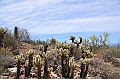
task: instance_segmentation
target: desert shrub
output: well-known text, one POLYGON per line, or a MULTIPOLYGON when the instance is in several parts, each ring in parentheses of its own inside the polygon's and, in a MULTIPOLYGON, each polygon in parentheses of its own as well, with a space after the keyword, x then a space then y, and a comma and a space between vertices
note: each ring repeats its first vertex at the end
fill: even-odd
POLYGON ((12 65, 16 63, 14 58, 9 56, 10 55, 3 56, 2 54, 1 58, 3 62, 4 69, 5 69, 9 67, 14 66, 12 65))
POLYGON ((90 63, 89 73, 90 75, 96 77, 94 76, 98 76, 102 78, 103 79, 120 79, 120 69, 119 68, 115 68, 112 64, 108 63, 105 63, 104 60, 97 58, 93 58, 95 59, 91 59, 91 65, 90 63))
POLYGON ((4 65, 4 61, 1 54, 0 55, 0 76, 3 72, 4 66, 3 63, 4 65))

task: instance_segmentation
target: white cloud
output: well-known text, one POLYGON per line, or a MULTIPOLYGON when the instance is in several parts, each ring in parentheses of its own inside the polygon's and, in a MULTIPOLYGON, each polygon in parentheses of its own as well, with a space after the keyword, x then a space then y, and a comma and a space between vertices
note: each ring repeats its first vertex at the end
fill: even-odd
POLYGON ((19 2, 14 0, 11 1, 1 0, 0 5, 1 5, 0 12, 0 26, 4 27, 13 28, 15 27, 13 26, 18 26, 21 28, 25 28, 29 30, 32 34, 42 34, 40 35, 49 34, 62 34, 67 33, 86 32, 100 32, 104 31, 111 32, 119 32, 120 26, 119 28, 120 23, 119 18, 120 20, 120 9, 119 0, 107 0, 109 1, 101 0, 95 0, 97 1, 91 0, 35 0, 37 1, 31 0, 20 0, 19 2))
POLYGON ((62 20, 52 21, 46 22, 42 24, 35 28, 33 28, 32 27, 31 32, 35 32, 37 34, 59 34, 63 33, 61 34, 68 33, 83 32, 105 32, 103 31, 111 32, 115 32, 113 31, 119 32, 120 26, 119 28, 120 22, 117 21, 120 19, 120 17, 104 17, 106 18, 102 17, 101 18, 97 17, 98 18, 92 17, 94 18, 81 18, 83 19, 79 18, 70 20, 62 20))

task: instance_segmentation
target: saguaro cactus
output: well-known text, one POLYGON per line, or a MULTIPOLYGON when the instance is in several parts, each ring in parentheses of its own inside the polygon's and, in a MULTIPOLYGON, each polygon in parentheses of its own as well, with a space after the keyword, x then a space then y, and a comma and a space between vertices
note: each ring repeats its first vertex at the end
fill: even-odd
POLYGON ((29 61, 28 65, 29 69, 28 67, 29 71, 28 69, 28 75, 30 75, 31 68, 33 67, 33 63, 32 63, 34 52, 34 51, 30 49, 30 50, 26 52, 28 55, 29 61))
POLYGON ((43 61, 42 61, 40 56, 38 55, 34 57, 33 60, 34 65, 37 67, 37 79, 41 79, 41 70, 43 63, 43 61))
POLYGON ((17 67, 17 71, 16 78, 14 79, 19 79, 20 73, 21 63, 24 59, 23 54, 21 54, 17 56, 16 57, 17 61, 16 59, 17 67))
POLYGON ((17 39, 18 39, 18 28, 16 26, 14 29, 14 38, 17 39))

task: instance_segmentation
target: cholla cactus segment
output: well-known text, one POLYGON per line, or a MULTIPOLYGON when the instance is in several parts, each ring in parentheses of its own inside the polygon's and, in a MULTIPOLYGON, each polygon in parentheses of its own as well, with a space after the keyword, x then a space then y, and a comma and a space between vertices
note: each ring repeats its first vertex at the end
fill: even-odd
POLYGON ((33 58, 33 62, 35 66, 42 66, 43 65, 43 61, 42 61, 40 56, 38 55, 37 55, 33 58))
POLYGON ((43 51, 44 47, 41 43, 39 46, 39 50, 42 51, 43 51))
POLYGON ((89 64, 90 63, 90 59, 86 58, 85 59, 81 58, 80 61, 80 63, 86 65, 84 64, 89 64))
POLYGON ((29 60, 26 60, 25 64, 26 68, 27 66, 28 68, 29 60))
POLYGON ((56 42, 56 47, 57 49, 61 48, 61 43, 60 42, 56 42))
POLYGON ((7 31, 8 30, 1 27, 0 28, 0 37, 6 33, 7 31))
POLYGON ((75 66, 74 57, 70 57, 69 62, 69 64, 70 68, 74 68, 75 66))
POLYGON ((75 44, 74 43, 70 43, 69 46, 70 49, 75 47, 75 44))
POLYGON ((25 53, 29 54, 27 55, 33 55, 34 54, 34 50, 31 49, 25 53))
POLYGON ((80 42, 82 42, 82 38, 83 37, 79 36, 80 42))
POLYGON ((93 53, 91 52, 89 51, 91 50, 86 50, 86 54, 87 54, 89 58, 93 57, 93 53))
POLYGON ((55 44, 57 40, 56 39, 52 37, 50 40, 51 43, 55 44))
POLYGON ((43 54, 46 60, 47 59, 50 57, 50 51, 46 51, 46 53, 44 52, 43 54))
POLYGON ((68 56, 68 49, 65 49, 61 48, 60 51, 62 54, 63 55, 68 56))
POLYGON ((43 57, 43 52, 41 51, 39 51, 39 55, 43 57))
POLYGON ((17 62, 20 61, 20 62, 24 60, 23 54, 18 55, 16 56, 17 62))
POLYGON ((75 36, 70 35, 70 38, 68 39, 73 40, 75 39, 75 36))
POLYGON ((47 69, 49 70, 47 71, 52 72, 53 70, 53 68, 51 67, 47 69))
POLYGON ((68 44, 67 44, 63 42, 62 44, 61 44, 63 49, 68 49, 68 44))

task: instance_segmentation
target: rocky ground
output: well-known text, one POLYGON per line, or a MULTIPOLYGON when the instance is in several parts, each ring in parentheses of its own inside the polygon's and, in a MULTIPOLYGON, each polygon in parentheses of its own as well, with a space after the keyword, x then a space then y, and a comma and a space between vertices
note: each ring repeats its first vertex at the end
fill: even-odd
MULTIPOLYGON (((113 66, 109 61, 109 63, 105 63, 104 60, 100 59, 102 58, 95 57, 91 59, 91 62, 89 67, 88 74, 86 78, 87 79, 120 79, 120 68, 118 67, 113 66)), ((20 50, 19 51, 19 53, 21 53, 25 55, 27 54, 25 52, 29 50, 30 49, 34 49, 37 55, 38 50, 38 46, 36 46, 29 44, 25 43, 21 43, 20 47, 13 52, 15 54, 12 56, 11 57, 6 55, 4 58, 5 58, 7 66, 6 64, 6 68, 8 68, 7 72, 2 74, 0 77, 0 79, 15 79, 17 68, 16 70, 16 65, 15 58, 18 53, 16 51, 20 50)), ((21 70, 21 74, 20 79, 37 79, 37 71, 35 67, 32 68, 31 72, 31 76, 30 76, 27 78, 24 77, 25 69, 24 70, 24 65, 22 65, 21 70)), ((49 79, 64 79, 66 78, 62 78, 60 71, 61 70, 57 70, 55 71, 53 73, 53 70, 50 74, 50 75, 49 79)), ((80 66, 79 61, 76 61, 76 68, 74 72, 75 72, 74 77, 74 79, 79 79, 80 71, 80 66)), ((56 59, 56 56, 55 56, 56 54, 55 52, 57 51, 53 50, 52 49, 51 58, 52 59, 48 61, 50 62, 48 63, 52 65, 54 62, 55 61, 51 61, 54 60, 56 59), (55 57, 52 57, 54 55, 55 57)), ((43 67, 42 69, 42 77, 43 75, 43 67)))

